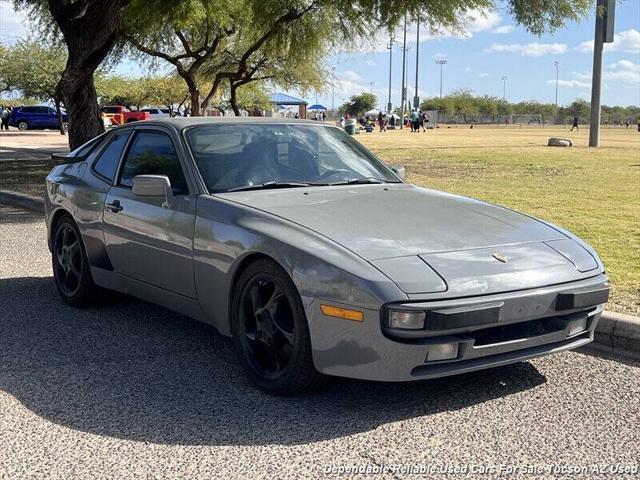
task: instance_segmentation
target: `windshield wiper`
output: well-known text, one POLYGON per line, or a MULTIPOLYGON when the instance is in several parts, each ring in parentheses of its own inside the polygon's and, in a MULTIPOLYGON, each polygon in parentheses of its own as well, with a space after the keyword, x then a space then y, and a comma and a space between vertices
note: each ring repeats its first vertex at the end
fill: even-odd
POLYGON ((251 190, 268 189, 288 188, 303 187, 307 187, 311 185, 307 183, 297 182, 282 182, 270 181, 260 184, 252 185, 248 185, 227 189, 226 192, 247 191, 251 190))
POLYGON ((372 177, 366 177, 364 178, 355 178, 343 181, 335 182, 329 184, 330 186, 343 185, 368 184, 379 184, 384 182, 379 179, 372 177))

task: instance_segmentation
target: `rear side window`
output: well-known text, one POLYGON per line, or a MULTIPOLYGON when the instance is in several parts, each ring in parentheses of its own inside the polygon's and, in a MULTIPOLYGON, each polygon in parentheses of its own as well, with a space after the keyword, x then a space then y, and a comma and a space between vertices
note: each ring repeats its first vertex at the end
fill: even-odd
POLYGON ((160 132, 152 132, 147 131, 136 133, 125 159, 121 175, 120 185, 132 187, 133 176, 146 174, 165 175, 169 178, 174 195, 183 195, 189 193, 185 177, 172 141, 168 135, 160 132))
POLYGON ((94 164, 93 169, 100 175, 109 181, 113 181, 121 154, 129 136, 129 132, 122 132, 116 134, 94 164))
POLYGON ((85 157, 99 144, 101 140, 104 140, 104 133, 89 141, 70 153, 69 156, 78 157, 85 157))

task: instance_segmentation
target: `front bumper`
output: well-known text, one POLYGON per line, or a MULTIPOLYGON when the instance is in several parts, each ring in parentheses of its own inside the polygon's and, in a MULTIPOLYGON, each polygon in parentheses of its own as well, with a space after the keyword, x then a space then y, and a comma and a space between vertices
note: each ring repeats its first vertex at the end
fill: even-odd
POLYGON ((602 274, 592 278, 573 283, 522 291, 453 300, 403 303, 402 306, 438 311, 434 328, 415 332, 400 332, 385 328, 379 310, 364 310, 364 321, 357 322, 324 316, 319 308, 322 303, 332 303, 308 297, 303 298, 309 322, 315 367, 321 372, 330 375, 381 381, 404 381, 440 377, 504 365, 582 346, 592 341, 595 329, 604 307, 601 296, 583 295, 585 291, 602 291, 608 288, 607 277, 602 274), (457 345, 455 357, 447 360, 430 360, 430 352, 434 352, 444 344, 457 345), (491 313, 481 313, 483 304, 487 306, 491 313))

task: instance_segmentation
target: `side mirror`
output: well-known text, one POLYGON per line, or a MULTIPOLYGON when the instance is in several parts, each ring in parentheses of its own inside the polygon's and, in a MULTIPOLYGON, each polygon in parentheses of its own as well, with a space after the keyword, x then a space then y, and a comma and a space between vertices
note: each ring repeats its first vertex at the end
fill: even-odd
POLYGON ((390 166, 391 170, 399 177, 403 180, 405 179, 405 167, 401 165, 399 166, 390 166))
POLYGON ((164 175, 138 175, 133 178, 132 189, 132 193, 137 196, 146 197, 164 197, 163 207, 168 207, 169 203, 169 198, 173 196, 170 181, 168 177, 164 175))

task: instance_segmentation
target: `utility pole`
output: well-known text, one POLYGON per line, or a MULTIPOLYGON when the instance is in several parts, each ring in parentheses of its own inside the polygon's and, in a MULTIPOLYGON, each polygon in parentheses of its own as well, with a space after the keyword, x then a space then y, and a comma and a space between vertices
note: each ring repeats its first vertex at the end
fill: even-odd
POLYGON ((558 72, 559 68, 559 62, 555 60, 554 64, 556 71, 556 76, 555 95, 555 100, 556 112, 558 108, 558 90, 559 76, 558 72))
POLYGON ((417 27, 416 50, 416 61, 415 84, 415 91, 413 105, 414 103, 414 109, 418 109, 419 107, 418 85, 419 81, 418 79, 419 73, 419 54, 420 32, 420 22, 418 19, 417 23, 417 27))
POLYGON ((435 63, 440 65, 440 98, 442 98, 443 92, 443 66, 447 64, 447 59, 436 59, 435 63))
POLYGON ((403 48, 402 71, 402 76, 401 109, 401 120, 400 129, 402 130, 404 126, 405 114, 406 87, 406 58, 407 22, 407 15, 405 11, 404 18, 403 41, 403 48))
POLYGON ((392 103, 391 99, 392 81, 392 51, 393 49, 394 37, 391 33, 389 42, 387 48, 389 51, 389 71, 388 94, 388 98, 387 109, 388 113, 392 114, 392 103))
POLYGON ((506 100, 506 85, 507 77, 503 75, 501 78, 503 82, 503 100, 506 100))
POLYGON ((589 143, 590 147, 599 147, 601 111, 601 88, 603 47, 605 42, 608 43, 613 42, 614 30, 615 0, 597 0, 596 13, 594 47, 591 100, 589 143))
POLYGON ((332 67, 332 112, 335 116, 335 76, 336 66, 332 67))
POLYGON ((371 81, 369 82, 370 92, 372 95, 373 93, 373 87, 375 84, 375 82, 371 81))

